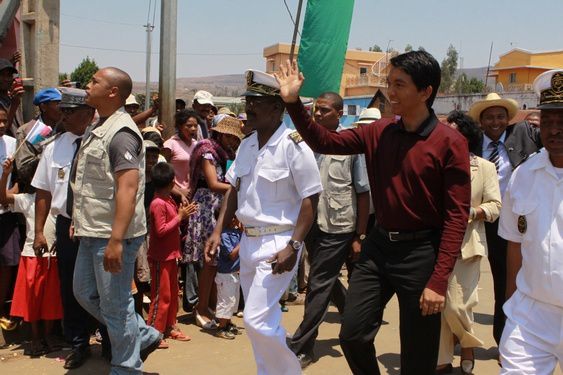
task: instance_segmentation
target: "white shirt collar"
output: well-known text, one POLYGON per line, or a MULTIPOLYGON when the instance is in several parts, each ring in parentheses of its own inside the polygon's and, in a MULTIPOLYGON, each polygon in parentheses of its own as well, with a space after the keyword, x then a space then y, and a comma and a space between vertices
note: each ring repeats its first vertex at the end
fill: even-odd
MULTIPOLYGON (((489 144, 492 142, 494 142, 484 133, 483 132, 484 137, 483 144, 483 149, 485 150, 489 148, 489 144)), ((500 137, 498 142, 501 144, 504 144, 506 137, 506 130, 505 130, 500 137)))

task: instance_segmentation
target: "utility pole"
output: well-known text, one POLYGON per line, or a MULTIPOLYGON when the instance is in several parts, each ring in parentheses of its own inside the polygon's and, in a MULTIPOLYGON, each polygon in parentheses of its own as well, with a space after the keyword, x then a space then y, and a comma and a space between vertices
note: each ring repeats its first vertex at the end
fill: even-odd
POLYGON ((290 52, 290 56, 289 58, 290 62, 293 62, 297 36, 299 27, 301 13, 302 5, 303 0, 299 0, 297 12, 295 22, 293 34, 291 47, 290 52))
POLYGON ((159 122, 165 126, 163 137, 166 139, 171 136, 174 132, 175 98, 176 100, 176 65, 177 43, 177 0, 161 0, 161 21, 160 44, 160 54, 159 59, 160 63, 159 80, 159 122))
POLYGON ((151 47, 152 41, 151 34, 154 29, 154 25, 147 21, 147 25, 143 25, 146 29, 147 35, 146 44, 147 42, 146 49, 146 80, 145 97, 144 110, 148 110, 150 106, 150 79, 151 57, 151 47))

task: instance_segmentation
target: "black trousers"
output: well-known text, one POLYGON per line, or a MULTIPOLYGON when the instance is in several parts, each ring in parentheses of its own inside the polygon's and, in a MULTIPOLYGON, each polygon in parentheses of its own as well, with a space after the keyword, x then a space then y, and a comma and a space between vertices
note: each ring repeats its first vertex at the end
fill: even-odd
POLYGON ((57 255, 63 313, 63 328, 66 340, 72 345, 73 349, 83 349, 89 346, 90 329, 92 319, 89 313, 84 310, 76 300, 73 291, 73 277, 79 242, 69 239, 69 229, 71 220, 60 215, 56 218, 56 229, 57 255))
POLYGON ((492 223, 485 223, 486 236, 488 249, 488 257, 494 284, 494 296, 495 300, 494 309, 493 332, 493 336, 497 344, 499 344, 505 324, 505 316, 502 308, 506 300, 505 296, 506 292, 507 259, 507 241, 498 235, 498 226, 499 222, 498 219, 492 223))
POLYGON ((433 375, 437 365, 440 331, 440 314, 422 316, 419 304, 421 294, 434 269, 440 237, 439 233, 425 240, 398 242, 391 242, 374 228, 363 244, 361 257, 355 266, 348 292, 340 335, 340 343, 350 368, 354 374, 380 374, 374 344, 374 339, 381 325, 385 306, 394 294, 398 296, 400 315, 401 375, 433 375))
POLYGON ((309 256, 310 267, 308 283, 308 289, 305 301, 304 317, 289 343, 289 348, 296 354, 304 353, 312 355, 316 337, 318 333, 318 329, 326 314, 329 302, 333 302, 341 314, 343 313, 346 294, 346 289, 338 278, 342 267, 349 253, 351 244, 355 232, 342 234, 331 234, 321 231, 315 223, 306 238, 307 249, 309 256))

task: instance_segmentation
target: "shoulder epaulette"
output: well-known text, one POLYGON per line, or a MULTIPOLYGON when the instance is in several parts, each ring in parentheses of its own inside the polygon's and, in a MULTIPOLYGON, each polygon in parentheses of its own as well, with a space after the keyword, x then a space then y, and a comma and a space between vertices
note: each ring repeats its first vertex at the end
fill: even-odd
POLYGON ((288 136, 295 144, 299 144, 299 143, 303 142, 303 138, 302 137, 299 133, 298 131, 293 131, 293 132, 288 135, 288 136))

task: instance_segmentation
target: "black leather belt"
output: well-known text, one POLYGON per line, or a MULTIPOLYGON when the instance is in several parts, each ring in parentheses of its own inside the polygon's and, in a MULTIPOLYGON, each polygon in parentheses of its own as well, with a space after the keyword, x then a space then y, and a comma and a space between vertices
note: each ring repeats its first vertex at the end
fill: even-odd
POLYGON ((415 240, 426 239, 433 235, 437 234, 438 231, 433 229, 427 230, 415 231, 409 232, 387 231, 379 226, 377 226, 376 230, 385 237, 389 239, 389 241, 394 242, 411 241, 415 240))

